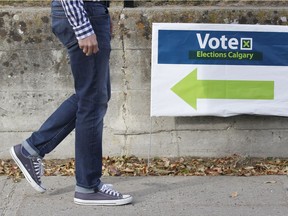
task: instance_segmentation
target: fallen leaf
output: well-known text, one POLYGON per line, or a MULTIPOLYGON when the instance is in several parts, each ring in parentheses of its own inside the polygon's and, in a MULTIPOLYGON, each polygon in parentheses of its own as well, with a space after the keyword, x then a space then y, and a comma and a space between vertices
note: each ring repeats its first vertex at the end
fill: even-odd
POLYGON ((122 172, 130 173, 134 173, 134 170, 132 169, 127 168, 121 171, 124 171, 122 172))
POLYGON ((263 183, 267 184, 274 184, 278 182, 273 180, 271 181, 267 181, 263 183))
POLYGON ((248 166, 243 169, 247 170, 253 170, 255 168, 252 166, 248 166))
POLYGON ((230 196, 232 198, 236 198, 238 196, 238 192, 232 192, 230 196))

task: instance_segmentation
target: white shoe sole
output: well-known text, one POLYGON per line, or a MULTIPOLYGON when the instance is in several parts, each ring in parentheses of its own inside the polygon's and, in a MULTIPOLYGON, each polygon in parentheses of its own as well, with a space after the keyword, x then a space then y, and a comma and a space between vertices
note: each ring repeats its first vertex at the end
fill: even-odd
POLYGON ((74 203, 80 205, 86 205, 103 206, 116 206, 125 205, 131 203, 133 199, 133 197, 129 195, 123 195, 123 199, 113 200, 85 200, 74 198, 74 203))
POLYGON ((30 175, 17 156, 14 150, 14 148, 13 146, 10 150, 10 154, 22 172, 29 184, 37 191, 43 193, 47 190, 46 189, 41 187, 41 186, 38 185, 30 175))

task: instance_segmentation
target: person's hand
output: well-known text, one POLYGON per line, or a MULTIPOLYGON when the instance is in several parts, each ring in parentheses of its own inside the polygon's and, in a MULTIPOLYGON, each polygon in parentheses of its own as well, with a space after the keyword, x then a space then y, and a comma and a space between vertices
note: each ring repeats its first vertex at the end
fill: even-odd
POLYGON ((78 40, 78 42, 80 49, 82 49, 84 54, 86 54, 86 56, 89 56, 93 54, 93 53, 96 54, 99 50, 97 39, 95 34, 93 34, 83 39, 78 40))

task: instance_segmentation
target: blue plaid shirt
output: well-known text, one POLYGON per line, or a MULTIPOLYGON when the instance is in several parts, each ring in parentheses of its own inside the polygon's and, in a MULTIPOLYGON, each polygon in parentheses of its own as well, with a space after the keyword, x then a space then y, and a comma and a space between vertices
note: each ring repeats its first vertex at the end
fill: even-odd
POLYGON ((84 8, 84 5, 83 0, 61 0, 62 5, 69 22, 73 28, 77 39, 83 39, 93 34, 94 34, 94 32, 90 22, 87 16, 87 14, 84 8))

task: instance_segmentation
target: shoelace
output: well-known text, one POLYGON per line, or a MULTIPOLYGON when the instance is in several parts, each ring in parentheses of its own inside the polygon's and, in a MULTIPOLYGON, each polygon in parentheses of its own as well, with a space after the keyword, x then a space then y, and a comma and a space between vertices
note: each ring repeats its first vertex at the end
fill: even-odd
POLYGON ((42 159, 40 158, 34 158, 36 159, 32 159, 33 165, 38 181, 41 182, 41 176, 45 175, 44 174, 44 166, 43 168, 44 164, 42 163, 42 159))
POLYGON ((104 193, 112 196, 121 197, 122 195, 117 191, 105 184, 104 183, 102 187, 101 187, 100 191, 104 193))

